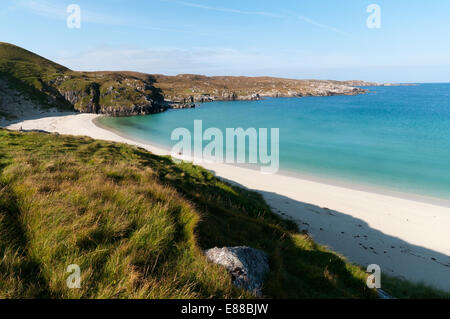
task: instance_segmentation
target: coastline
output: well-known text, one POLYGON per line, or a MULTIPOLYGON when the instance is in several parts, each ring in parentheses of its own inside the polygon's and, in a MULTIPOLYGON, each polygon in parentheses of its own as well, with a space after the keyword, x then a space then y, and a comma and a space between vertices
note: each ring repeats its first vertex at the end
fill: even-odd
MULTIPOLYGON (((323 244, 344 256, 350 261, 365 267, 370 264, 379 264, 383 272, 390 275, 399 276, 414 282, 423 282, 443 290, 450 291, 450 247, 445 240, 450 226, 450 208, 421 201, 415 198, 408 199, 386 194, 347 187, 347 185, 335 185, 322 181, 284 174, 264 175, 255 170, 231 165, 202 163, 203 167, 214 172, 220 178, 261 193, 274 211, 297 222, 302 230, 308 231, 316 242, 323 244)), ((89 136, 93 138, 135 145, 146 149, 157 155, 170 155, 170 151, 159 146, 133 140, 95 123, 99 115, 74 113, 70 115, 58 116, 52 113, 43 118, 27 120, 10 125, 8 129, 41 130, 63 134, 89 136)))
POLYGON ((444 207, 450 209, 450 200, 442 198, 419 194, 418 193, 410 192, 398 191, 380 186, 369 184, 364 184, 342 180, 337 178, 325 177, 303 173, 280 169, 277 174, 310 181, 349 189, 371 193, 413 201, 444 207))

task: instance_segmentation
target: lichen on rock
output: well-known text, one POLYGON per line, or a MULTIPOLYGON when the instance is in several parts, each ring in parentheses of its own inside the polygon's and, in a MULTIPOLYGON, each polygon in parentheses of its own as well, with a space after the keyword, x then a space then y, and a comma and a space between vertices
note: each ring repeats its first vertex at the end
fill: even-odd
POLYGON ((245 246, 235 247, 213 248, 205 251, 205 255, 210 261, 223 266, 228 270, 232 277, 233 284, 240 288, 242 288, 258 296, 262 296, 262 289, 264 280, 270 269, 269 267, 267 254, 263 251, 245 246))

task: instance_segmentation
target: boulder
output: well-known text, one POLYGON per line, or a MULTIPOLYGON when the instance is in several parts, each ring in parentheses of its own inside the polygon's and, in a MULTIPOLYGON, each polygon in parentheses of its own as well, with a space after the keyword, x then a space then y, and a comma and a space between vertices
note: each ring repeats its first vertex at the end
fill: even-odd
POLYGON ((265 277, 269 271, 268 258, 267 254, 263 251, 248 247, 243 246, 241 247, 234 247, 214 248, 210 249, 205 252, 206 256, 210 261, 223 266, 228 270, 232 277, 233 284, 240 288, 242 288, 258 296, 262 296, 262 288, 265 277))

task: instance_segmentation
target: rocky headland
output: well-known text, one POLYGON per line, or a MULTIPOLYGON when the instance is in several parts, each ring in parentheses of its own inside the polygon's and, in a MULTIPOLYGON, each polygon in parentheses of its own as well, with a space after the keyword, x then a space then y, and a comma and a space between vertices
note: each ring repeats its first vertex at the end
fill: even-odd
POLYGON ((368 92, 361 86, 372 86, 378 84, 359 81, 300 80, 269 77, 208 76, 187 74, 171 76, 133 72, 82 72, 74 71, 12 44, 0 43, 0 116, 3 120, 22 116, 28 112, 38 112, 51 109, 86 113, 105 114, 113 116, 126 116, 150 114, 162 112, 170 108, 193 108, 196 104, 214 101, 257 100, 268 97, 289 97, 351 95, 362 94, 368 92))
POLYGON ((160 89, 166 100, 172 103, 184 105, 217 101, 244 100, 257 100, 268 97, 293 97, 316 96, 347 95, 353 95, 367 93, 366 89, 360 88, 363 86, 375 86, 379 84, 360 81, 340 81, 318 80, 301 80, 270 77, 217 76, 211 77, 200 75, 185 74, 175 76, 153 75, 155 81, 154 86, 160 89))

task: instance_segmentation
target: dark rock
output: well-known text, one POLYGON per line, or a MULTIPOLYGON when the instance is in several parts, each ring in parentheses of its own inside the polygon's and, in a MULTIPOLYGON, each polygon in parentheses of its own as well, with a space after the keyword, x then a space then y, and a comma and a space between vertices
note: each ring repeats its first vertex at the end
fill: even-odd
POLYGON ((224 92, 222 95, 222 99, 225 100, 236 100, 237 98, 237 94, 234 92, 224 92))
POLYGON ((78 109, 82 112, 91 113, 99 113, 100 105, 99 106, 100 93, 99 91, 100 85, 94 82, 88 85, 84 90, 72 91, 60 91, 60 92, 66 100, 73 105, 79 105, 78 109))
POLYGON ((169 104, 170 108, 175 109, 179 109, 194 108, 196 107, 195 103, 189 101, 193 101, 193 97, 191 100, 190 98, 182 102, 170 102, 169 104))
POLYGON ((126 106, 122 107, 118 106, 101 106, 101 107, 98 113, 110 115, 115 116, 130 116, 141 115, 154 114, 158 113, 163 112, 169 107, 167 104, 157 103, 159 102, 148 101, 147 104, 140 105, 126 106))
POLYGON ((51 134, 50 132, 43 130, 36 129, 26 130, 21 127, 19 130, 19 132, 25 132, 32 133, 30 132, 37 133, 51 134))

